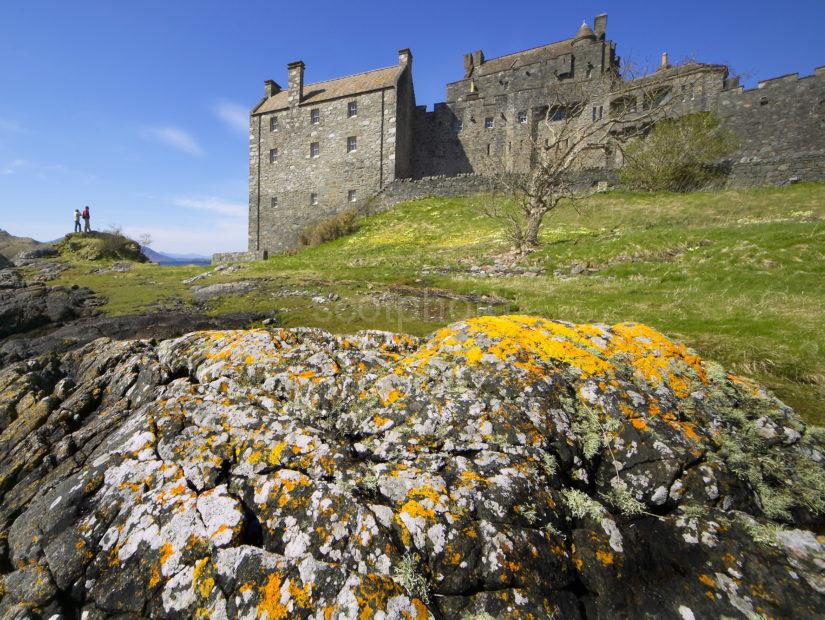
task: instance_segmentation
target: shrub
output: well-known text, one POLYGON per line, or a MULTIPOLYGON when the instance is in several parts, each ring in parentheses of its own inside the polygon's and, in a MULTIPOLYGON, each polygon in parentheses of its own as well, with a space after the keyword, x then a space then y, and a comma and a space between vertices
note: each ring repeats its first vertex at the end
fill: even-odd
POLYGON ((720 121, 712 113, 701 113, 684 116, 678 119, 666 119, 656 123, 646 137, 632 141, 624 150, 625 162, 620 174, 621 183, 630 189, 648 191, 669 191, 684 192, 700 189, 724 178, 727 172, 722 160, 737 148, 736 139, 732 132, 721 127, 720 121))
POLYGON ((354 232, 358 229, 358 213, 355 209, 350 209, 320 221, 313 225, 303 230, 299 235, 299 242, 305 246, 315 247, 325 242, 334 240, 354 232))

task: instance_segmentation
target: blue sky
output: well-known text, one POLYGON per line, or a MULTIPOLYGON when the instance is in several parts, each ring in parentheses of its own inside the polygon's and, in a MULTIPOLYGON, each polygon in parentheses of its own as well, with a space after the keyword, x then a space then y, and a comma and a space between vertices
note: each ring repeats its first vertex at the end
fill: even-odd
POLYGON ((206 253, 245 249, 248 154, 247 114, 262 95, 265 78, 286 85, 286 63, 299 59, 306 62, 308 83, 396 63, 399 47, 412 48, 417 100, 428 105, 443 100, 446 82, 462 78, 462 53, 481 48, 488 58, 569 37, 582 21, 602 12, 609 13, 608 36, 617 42, 620 55, 642 64, 654 62, 665 49, 673 60, 691 56, 703 61, 726 63, 746 75, 746 84, 793 71, 808 74, 825 60, 820 28, 825 21, 825 0, 652 2, 607 0, 599 2, 516 1, 428 2, 326 1, 280 2, 200 0, 85 1, 7 0, 0 8, 0 228, 47 241, 70 231, 72 209, 90 204, 96 229, 119 226, 132 235, 151 234, 159 251, 206 253))

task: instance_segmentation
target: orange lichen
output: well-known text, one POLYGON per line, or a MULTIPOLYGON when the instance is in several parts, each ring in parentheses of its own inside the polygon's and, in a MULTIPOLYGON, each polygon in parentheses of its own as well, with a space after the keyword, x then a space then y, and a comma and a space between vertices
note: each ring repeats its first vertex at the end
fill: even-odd
POLYGON ((434 505, 438 505, 440 503, 441 499, 439 492, 431 486, 427 485, 423 485, 412 489, 407 493, 407 497, 414 498, 429 499, 434 505))
POLYGON ((698 578, 701 583, 709 587, 715 587, 715 580, 711 576, 706 574, 702 574, 698 578))
POLYGON ((399 587, 392 581, 388 578, 380 575, 372 574, 366 574, 361 579, 359 585, 354 593, 359 607, 358 620, 370 620, 375 617, 377 611, 385 611, 388 600, 390 596, 399 593, 399 587))
POLYGON ((287 589, 291 597, 295 602, 295 604, 302 608, 307 609, 311 607, 311 599, 310 595, 311 589, 311 583, 307 583, 300 589, 294 581, 290 581, 289 585, 287 589))
POLYGON ((149 588, 152 588, 158 584, 160 580, 161 576, 159 567, 153 565, 151 569, 150 578, 148 585, 149 588))
POLYGON ((392 389, 387 393, 386 397, 382 397, 381 399, 383 406, 387 406, 397 401, 401 396, 401 392, 397 389, 392 389))
POLYGON ((629 420, 635 428, 640 431, 645 431, 649 430, 649 427, 645 421, 639 418, 633 418, 629 420))
POLYGON ((614 564, 614 557, 612 552, 599 549, 596 552, 596 557, 599 562, 604 566, 608 566, 614 564))
POLYGON ((196 562, 193 573, 193 587, 200 597, 205 599, 208 598, 214 588, 215 584, 211 569, 210 558, 206 557, 196 562))
POLYGON ((416 612, 416 620, 424 620, 430 617, 429 611, 426 606, 422 601, 417 598, 412 600, 413 607, 414 605, 416 612))
POLYGON ((268 462, 272 465, 276 465, 280 463, 281 455, 283 451, 286 446, 286 442, 282 441, 275 445, 270 451, 268 458, 268 462))
POLYGON ((420 517, 425 519, 434 520, 436 515, 433 510, 424 506, 416 500, 409 500, 401 507, 401 512, 408 514, 414 518, 420 517))
POLYGON ((282 583, 282 578, 279 572, 274 572, 269 575, 266 584, 259 587, 259 602, 257 606, 257 618, 261 618, 267 620, 278 620, 288 617, 288 608, 280 602, 281 595, 280 591, 282 583))
POLYGON ((161 568, 171 556, 174 552, 174 548, 171 544, 167 542, 160 549, 160 557, 159 559, 161 568))
POLYGON ((643 325, 628 323, 618 324, 606 329, 591 325, 573 325, 534 317, 513 315, 494 317, 477 317, 439 331, 422 347, 402 360, 397 370, 407 371, 425 366, 435 357, 458 357, 471 366, 498 360, 509 362, 531 374, 541 373, 544 364, 563 364, 578 373, 580 379, 596 376, 602 377, 599 387, 604 390, 608 384, 615 387, 615 363, 627 361, 632 365, 638 377, 653 385, 666 384, 677 396, 684 397, 689 393, 693 380, 707 382, 706 374, 699 358, 682 345, 674 343, 658 332, 643 325))

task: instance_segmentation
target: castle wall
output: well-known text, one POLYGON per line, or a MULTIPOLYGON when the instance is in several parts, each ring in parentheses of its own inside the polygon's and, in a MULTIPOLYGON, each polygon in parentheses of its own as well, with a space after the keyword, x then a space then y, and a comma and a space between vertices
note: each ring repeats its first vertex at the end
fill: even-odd
MULTIPOLYGON (((303 63, 290 64, 288 97, 264 100, 283 109, 250 116, 249 252, 225 258, 259 257, 297 246, 299 232, 317 221, 353 207, 366 212, 429 194, 456 195, 487 190, 491 173, 528 170, 537 145, 544 143, 558 125, 544 122, 555 102, 587 102, 575 123, 590 124, 594 114, 607 115, 615 98, 640 91, 649 80, 665 81, 670 89, 668 114, 675 117, 702 111, 714 111, 741 141, 732 162, 731 185, 777 184, 797 180, 825 180, 825 67, 800 80, 796 74, 762 82, 757 89, 745 90, 729 79, 727 66, 695 63, 663 68, 636 82, 619 79, 615 44, 604 36, 606 16, 598 16, 592 32, 583 25, 575 38, 486 61, 481 50, 464 56, 464 78, 447 85, 447 100, 428 112, 424 106, 416 107, 410 50, 399 50, 400 71, 392 87, 385 81, 368 92, 321 101, 298 101, 295 94, 302 85, 303 63), (358 117, 347 118, 347 102, 358 101, 358 117), (357 136, 357 151, 347 153, 347 136, 357 136), (320 111, 320 123, 310 124, 310 109, 320 111), (310 143, 319 142, 319 157, 310 157, 310 143), (278 116, 278 129, 270 131, 271 116, 278 116), (270 163, 269 152, 277 147, 278 161, 270 163), (348 191, 356 191, 356 202, 348 202, 348 191), (310 204, 310 193, 318 194, 318 205, 310 204)), ((622 155, 594 143, 576 174, 576 183, 586 186, 614 184, 622 155)), ((277 83, 267 82, 267 97, 279 96, 277 83)))
POLYGON ((711 108, 737 136, 740 142, 738 151, 733 157, 730 184, 742 186, 786 183, 792 180, 812 181, 825 179, 825 67, 819 67, 813 75, 801 78, 796 74, 760 82, 757 88, 747 90, 736 88, 721 93, 715 106, 711 108))
POLYGON ((496 59, 495 67, 504 66, 499 70, 486 69, 488 65, 481 64, 467 78, 447 85, 447 102, 436 105, 431 113, 419 108, 416 115, 415 132, 414 177, 478 173, 487 173, 493 167, 506 170, 523 169, 528 165, 539 122, 544 118, 548 105, 557 100, 589 99, 605 90, 607 81, 611 80, 616 63, 613 42, 595 39, 570 47, 567 54, 549 50, 544 54, 534 54, 529 62, 514 59, 511 63, 496 59), (526 114, 526 122, 520 122, 519 113, 526 114), (487 127, 487 119, 492 119, 492 127, 487 127))
POLYGON ((297 106, 250 117, 250 250, 281 251, 296 245, 301 231, 319 220, 363 204, 396 176, 396 124, 397 106, 395 89, 390 88, 347 97, 297 106), (348 118, 347 103, 356 100, 358 107, 357 117, 348 118), (347 152, 347 139, 350 135, 358 138, 355 152, 347 152), (310 123, 311 109, 319 109, 319 123, 310 123), (310 144, 319 143, 319 156, 311 157, 310 144), (278 116, 277 130, 269 130, 272 116, 278 116), (270 163, 270 150, 278 148, 277 161, 270 163), (356 191, 356 201, 348 201, 349 190, 356 191), (311 193, 317 194, 318 205, 311 205, 311 193), (272 198, 277 198, 277 205, 273 205, 272 198))
POLYGON ((396 88, 397 107, 396 118, 396 146, 395 171, 394 178, 407 178, 412 176, 413 172, 414 133, 415 103, 415 97, 412 76, 412 72, 409 68, 399 79, 396 88))

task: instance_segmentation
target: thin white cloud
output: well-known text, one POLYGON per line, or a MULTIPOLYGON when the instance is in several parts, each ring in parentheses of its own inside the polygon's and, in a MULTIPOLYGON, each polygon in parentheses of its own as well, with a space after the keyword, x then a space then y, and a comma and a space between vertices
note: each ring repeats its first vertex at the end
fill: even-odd
POLYGON ((204 151, 192 136, 182 129, 172 126, 160 126, 158 127, 150 127, 144 128, 141 132, 144 138, 161 143, 180 151, 193 156, 202 156, 204 151))
POLYGON ((213 112, 226 126, 235 131, 241 132, 245 134, 249 131, 249 112, 244 106, 233 102, 222 101, 217 103, 213 107, 213 112))
POLYGON ((67 172, 68 168, 61 164, 50 164, 21 159, 15 159, 0 165, 0 176, 6 176, 24 172, 37 176, 39 178, 44 178, 55 172, 67 172))
POLYGON ((0 170, 0 175, 9 175, 13 174, 17 172, 26 166, 27 161, 20 159, 15 159, 4 164, 0 170))
POLYGON ((172 201, 174 205, 190 209, 207 211, 236 218, 246 218, 248 210, 247 205, 230 201, 215 197, 178 197, 172 201))

